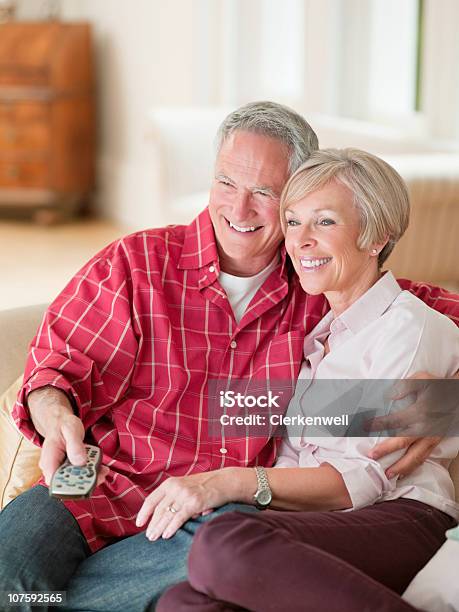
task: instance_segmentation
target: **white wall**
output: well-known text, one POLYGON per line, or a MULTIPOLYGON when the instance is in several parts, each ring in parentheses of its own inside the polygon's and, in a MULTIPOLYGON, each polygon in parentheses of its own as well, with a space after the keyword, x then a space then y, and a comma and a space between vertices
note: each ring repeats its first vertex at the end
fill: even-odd
POLYGON ((185 105, 193 103, 194 27, 192 2, 176 0, 136 0, 132 3, 121 0, 63 0, 64 17, 88 19, 93 23, 98 67, 97 73, 99 101, 99 137, 100 141, 99 172, 100 179, 98 205, 103 214, 133 228, 162 224, 165 220, 161 204, 156 198, 156 162, 149 132, 148 110, 153 106, 174 104, 178 100, 185 105))

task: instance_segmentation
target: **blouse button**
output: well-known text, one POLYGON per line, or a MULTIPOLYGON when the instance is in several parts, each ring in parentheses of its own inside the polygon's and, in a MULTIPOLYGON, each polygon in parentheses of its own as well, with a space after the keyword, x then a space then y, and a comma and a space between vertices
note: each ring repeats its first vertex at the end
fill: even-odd
POLYGON ((222 454, 226 454, 228 452, 226 448, 222 447, 221 449, 220 447, 220 453, 222 454))
POLYGON ((233 340, 230 344, 230 346, 233 350, 234 349, 237 347, 237 342, 233 340))
POLYGON ((213 265, 209 267, 209 272, 212 273, 215 271, 215 267, 213 265))

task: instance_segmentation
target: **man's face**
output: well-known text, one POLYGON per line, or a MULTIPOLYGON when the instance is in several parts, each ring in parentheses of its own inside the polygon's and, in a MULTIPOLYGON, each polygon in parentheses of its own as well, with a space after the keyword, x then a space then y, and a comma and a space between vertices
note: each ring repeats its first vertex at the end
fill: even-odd
POLYGON ((288 168, 289 154, 288 147, 276 139, 245 131, 236 131, 225 140, 217 156, 215 168, 215 176, 210 194, 209 209, 217 241, 221 269, 228 273, 240 276, 252 276, 266 267, 274 257, 283 239, 279 219, 279 202, 281 191, 289 176, 288 168))

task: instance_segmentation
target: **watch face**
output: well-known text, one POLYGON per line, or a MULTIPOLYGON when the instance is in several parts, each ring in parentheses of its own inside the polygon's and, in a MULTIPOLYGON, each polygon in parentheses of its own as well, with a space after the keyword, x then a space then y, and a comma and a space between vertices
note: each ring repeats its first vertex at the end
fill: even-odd
POLYGON ((263 490, 259 492, 257 496, 257 500, 258 504, 265 506, 265 505, 269 505, 272 499, 272 495, 270 491, 268 490, 263 490))

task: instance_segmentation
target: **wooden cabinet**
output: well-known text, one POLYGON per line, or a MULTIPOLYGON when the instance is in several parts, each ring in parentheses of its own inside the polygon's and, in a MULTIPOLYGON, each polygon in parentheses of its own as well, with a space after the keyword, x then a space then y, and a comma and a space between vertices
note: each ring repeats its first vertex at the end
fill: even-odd
POLYGON ((50 220, 75 212, 94 190, 95 114, 93 64, 90 25, 85 23, 65 23, 54 22, 12 22, 0 25, 0 208, 23 207, 34 210, 37 219, 50 220))

